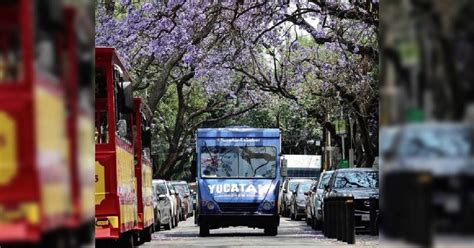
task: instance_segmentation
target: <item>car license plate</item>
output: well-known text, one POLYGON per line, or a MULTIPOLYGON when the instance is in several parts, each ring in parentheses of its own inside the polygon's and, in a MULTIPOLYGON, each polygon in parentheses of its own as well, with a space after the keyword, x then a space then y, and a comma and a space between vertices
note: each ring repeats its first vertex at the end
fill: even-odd
POLYGON ((361 220, 364 221, 370 221, 370 215, 368 214, 362 214, 361 216, 361 220))

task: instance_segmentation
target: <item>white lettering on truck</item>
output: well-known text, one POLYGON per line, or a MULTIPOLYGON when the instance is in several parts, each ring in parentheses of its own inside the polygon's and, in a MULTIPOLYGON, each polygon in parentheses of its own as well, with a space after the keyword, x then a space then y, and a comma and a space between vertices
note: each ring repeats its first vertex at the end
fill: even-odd
POLYGON ((264 194, 269 190, 270 186, 271 185, 259 184, 257 186, 250 184, 215 184, 213 185, 208 185, 209 190, 211 194, 218 193, 216 194, 225 193, 255 193, 264 194))

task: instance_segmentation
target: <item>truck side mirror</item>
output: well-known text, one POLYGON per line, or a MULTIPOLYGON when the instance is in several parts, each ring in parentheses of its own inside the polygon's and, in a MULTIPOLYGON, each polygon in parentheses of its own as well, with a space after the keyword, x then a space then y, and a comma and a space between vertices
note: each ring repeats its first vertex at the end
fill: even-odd
POLYGON ((281 169, 280 173, 282 177, 287 177, 288 175, 287 160, 283 158, 281 160, 281 169))

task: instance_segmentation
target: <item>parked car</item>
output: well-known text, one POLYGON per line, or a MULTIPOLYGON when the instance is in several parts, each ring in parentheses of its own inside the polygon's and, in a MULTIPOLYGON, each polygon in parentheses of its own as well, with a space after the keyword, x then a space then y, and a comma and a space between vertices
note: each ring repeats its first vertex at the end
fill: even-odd
POLYGON ((325 171, 320 175, 320 179, 317 184, 316 188, 316 192, 310 196, 311 198, 310 202, 311 216, 310 214, 311 221, 311 225, 313 229, 320 229, 322 225, 322 210, 321 205, 323 197, 323 193, 325 189, 328 184, 331 177, 333 173, 333 171, 325 171))
POLYGON ((159 231, 162 225, 166 230, 170 230, 174 224, 174 214, 175 210, 172 208, 176 206, 172 205, 174 200, 171 196, 170 190, 168 188, 164 180, 153 180, 153 188, 155 220, 155 231, 159 231))
MULTIPOLYGON (((324 195, 330 192, 349 194, 353 195, 354 197, 355 225, 357 231, 362 229, 367 230, 370 228, 370 198, 379 198, 379 174, 377 170, 366 168, 351 168, 349 169, 339 169, 335 170, 329 181, 323 194, 324 195)), ((322 209, 324 210, 324 199, 323 197, 322 209)), ((324 220, 324 213, 323 215, 323 222, 324 220)))
POLYGON ((308 225, 312 225, 312 221, 313 211, 311 206, 314 205, 313 200, 314 202, 314 197, 312 196, 316 195, 318 180, 314 180, 310 187, 309 191, 307 192, 307 196, 305 204, 306 210, 305 209, 306 215, 305 219, 307 224, 308 225))
MULTIPOLYGON (((383 186, 384 201, 383 210, 385 223, 395 223, 390 226, 386 225, 383 232, 392 234, 394 229, 398 230, 404 228, 407 223, 406 219, 413 219, 413 215, 418 216, 421 222, 423 218, 429 218, 435 233, 443 232, 455 233, 469 230, 474 231, 472 214, 474 207, 474 189, 473 185, 474 179, 474 125, 470 122, 455 123, 451 122, 428 122, 426 123, 415 123, 382 128, 380 132, 380 159, 381 175, 383 186), (418 205, 431 210, 428 217, 425 210, 421 214, 418 205), (388 193, 397 191, 402 193, 398 194, 388 193)), ((473 117, 466 112, 466 121, 473 117)))
POLYGON ((182 209, 181 216, 181 220, 186 220, 192 213, 192 203, 190 200, 190 190, 186 182, 184 181, 181 181, 177 182, 171 182, 179 194, 179 196, 181 199, 181 205, 182 209))
POLYGON ((280 211, 281 215, 285 217, 289 217, 290 215, 291 201, 293 192, 296 188, 299 182, 312 182, 312 180, 311 179, 291 178, 290 179, 286 179, 283 184, 280 194, 281 199, 280 202, 280 211))
POLYGON ((180 222, 180 218, 182 211, 181 202, 181 198, 179 197, 179 193, 178 193, 173 185, 168 181, 165 182, 170 190, 170 193, 173 198, 175 205, 175 211, 174 215, 175 223, 175 227, 178 226, 179 220, 180 222))
POLYGON ((296 187, 292 194, 290 211, 290 215, 292 220, 301 220, 302 217, 306 217, 306 199, 308 196, 308 191, 309 191, 312 184, 312 180, 307 181, 299 182, 296 187))
POLYGON ((190 196, 192 204, 192 209, 195 210, 196 208, 196 200, 197 184, 194 182, 190 182, 192 183, 188 183, 188 186, 190 190, 191 194, 190 196))

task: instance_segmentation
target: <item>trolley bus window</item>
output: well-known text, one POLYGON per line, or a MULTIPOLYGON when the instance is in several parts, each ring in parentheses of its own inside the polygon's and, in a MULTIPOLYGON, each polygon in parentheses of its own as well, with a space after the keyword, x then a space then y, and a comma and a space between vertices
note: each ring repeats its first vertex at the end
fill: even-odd
MULTIPOLYGON (((107 107, 105 104, 103 109, 96 108, 95 138, 96 144, 105 144, 109 142, 108 117, 107 111, 107 107)), ((97 101, 101 101, 106 102, 107 98, 106 70, 105 68, 95 68, 95 97, 97 101)))
MULTIPOLYGON (((45 0, 41 1, 35 1, 35 65, 38 70, 57 79, 60 78, 62 70, 61 66, 63 65, 60 60, 60 53, 59 38, 62 31, 62 6, 55 1, 51 0, 45 0)), ((60 83, 62 80, 51 80, 54 82, 60 83)))
POLYGON ((113 76, 115 100, 115 118, 117 130, 116 131, 117 136, 131 144, 132 142, 132 126, 133 102, 133 98, 131 90, 131 82, 125 81, 123 71, 118 65, 114 65, 114 71, 113 76))
POLYGON ((23 73, 22 62, 22 58, 20 38, 19 18, 18 1, 1 1, 0 4, 0 85, 17 83, 22 80, 23 73), (13 17, 8 15, 12 12, 16 12, 13 17))

